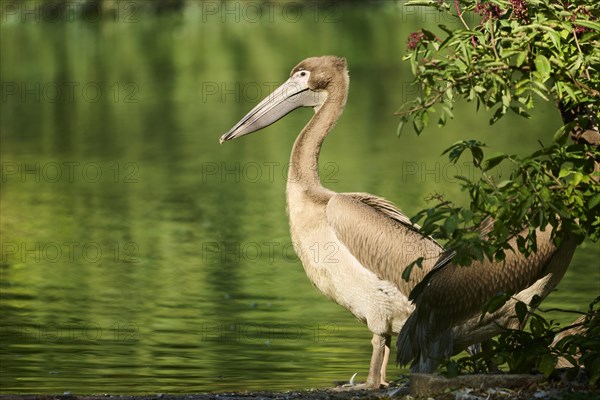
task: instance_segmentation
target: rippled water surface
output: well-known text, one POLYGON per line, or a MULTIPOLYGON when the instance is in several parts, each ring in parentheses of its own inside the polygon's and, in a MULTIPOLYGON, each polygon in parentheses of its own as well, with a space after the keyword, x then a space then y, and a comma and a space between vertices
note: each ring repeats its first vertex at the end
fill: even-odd
MULTIPOLYGON (((352 88, 344 115, 324 147, 321 158, 321 174, 325 185, 337 191, 366 191, 392 199, 410 215, 425 207, 428 194, 443 192, 455 199, 462 198, 454 175, 475 173, 468 162, 450 165, 440 152, 459 139, 479 138, 494 151, 525 153, 550 140, 560 121, 554 109, 541 107, 531 121, 509 118, 489 128, 485 112, 476 115, 470 105, 460 105, 446 129, 430 128, 419 137, 409 132, 397 139, 395 110, 411 95, 409 70, 402 60, 407 35, 423 23, 435 26, 435 16, 404 11, 390 2, 376 8, 327 8, 320 14, 305 12, 294 22, 277 7, 271 19, 232 18, 210 15, 197 6, 169 16, 135 15, 133 20, 40 22, 3 17, 1 28, 2 119, 0 123, 2 167, 1 215, 2 259, 0 264, 1 300, 0 390, 5 393, 152 393, 266 389, 277 390, 330 386, 359 372, 357 379, 365 379, 371 350, 369 330, 312 288, 291 248, 285 209, 284 189, 289 153, 295 136, 311 116, 311 110, 300 110, 258 134, 220 146, 217 138, 281 81, 298 61, 310 55, 335 54, 348 57, 352 88)), ((598 246, 584 242, 557 292, 552 294, 544 306, 582 310, 599 290, 598 246)), ((559 321, 568 322, 574 317, 553 313, 559 321)), ((406 371, 390 366, 391 377, 406 371)))

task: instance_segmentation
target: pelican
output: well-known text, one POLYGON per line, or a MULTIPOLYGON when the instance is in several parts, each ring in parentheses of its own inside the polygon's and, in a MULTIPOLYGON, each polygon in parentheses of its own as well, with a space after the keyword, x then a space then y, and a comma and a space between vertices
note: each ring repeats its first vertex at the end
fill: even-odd
POLYGON ((367 381, 360 387, 377 388, 386 384, 386 367, 390 352, 391 335, 398 333, 413 308, 408 299, 410 291, 432 266, 443 250, 435 240, 419 233, 418 229, 400 210, 387 200, 365 193, 336 193, 322 186, 318 172, 318 159, 321 145, 340 117, 347 99, 349 82, 346 59, 333 56, 307 58, 292 69, 289 79, 255 107, 230 130, 219 139, 221 143, 249 134, 270 125, 298 107, 313 107, 315 114, 298 136, 292 148, 286 189, 287 205, 292 243, 311 283, 326 296, 348 310, 372 332, 372 354, 367 381), (419 258, 423 258, 422 269, 415 268, 408 283, 402 279, 403 268, 419 258), (319 257, 318 254, 333 254, 333 257, 319 257))
POLYGON ((449 251, 442 255, 434 267, 414 288, 410 296, 415 305, 415 310, 407 320, 397 339, 397 361, 401 364, 412 363, 411 372, 431 373, 442 360, 465 349, 470 345, 487 341, 507 328, 517 329, 520 325, 515 312, 515 304, 519 301, 529 304, 538 303, 552 291, 561 280, 571 260, 578 242, 576 236, 566 233, 557 247, 552 239, 552 228, 549 224, 544 230, 536 229, 537 250, 527 258, 517 251, 517 237, 525 235, 526 231, 516 235, 508 242, 512 251, 507 251, 505 262, 476 261, 466 268, 452 264, 453 253, 449 251), (482 307, 499 292, 515 293, 498 311, 482 315, 482 307))

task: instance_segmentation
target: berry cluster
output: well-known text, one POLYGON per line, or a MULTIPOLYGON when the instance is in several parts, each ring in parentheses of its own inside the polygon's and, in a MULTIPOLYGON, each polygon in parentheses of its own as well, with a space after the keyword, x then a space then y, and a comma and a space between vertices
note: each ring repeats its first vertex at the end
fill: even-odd
POLYGON ((419 31, 410 34, 407 41, 407 49, 410 50, 414 50, 424 38, 425 36, 423 32, 419 31))

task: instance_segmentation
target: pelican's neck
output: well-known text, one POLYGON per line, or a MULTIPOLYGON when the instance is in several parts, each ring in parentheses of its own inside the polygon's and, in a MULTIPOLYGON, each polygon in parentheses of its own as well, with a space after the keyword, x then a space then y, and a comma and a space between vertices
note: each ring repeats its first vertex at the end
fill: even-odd
POLYGON ((330 93, 325 101, 299 135, 295 142, 292 150, 288 175, 288 187, 292 185, 301 185, 305 190, 316 189, 322 187, 319 176, 318 167, 318 160, 322 144, 325 138, 335 125, 341 115, 346 102, 348 90, 348 80, 345 76, 339 84, 331 86, 336 89, 334 93, 330 93))

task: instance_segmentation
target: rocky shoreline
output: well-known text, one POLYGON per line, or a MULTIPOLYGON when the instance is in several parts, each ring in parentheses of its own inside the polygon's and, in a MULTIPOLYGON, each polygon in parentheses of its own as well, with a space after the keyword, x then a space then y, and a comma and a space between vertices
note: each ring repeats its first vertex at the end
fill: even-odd
POLYGON ((410 376, 411 383, 409 386, 406 379, 394 382, 388 387, 376 390, 358 390, 349 385, 344 385, 331 388, 280 392, 264 391, 185 394, 114 395, 109 394, 89 395, 76 395, 68 392, 56 395, 46 394, 31 395, 5 394, 0 395, 0 400, 304 400, 308 399, 323 400, 344 400, 397 399, 406 400, 419 399, 454 400, 480 400, 563 399, 575 400, 592 399, 600 399, 600 391, 588 389, 587 382, 579 380, 575 381, 567 381, 560 377, 550 381, 539 375, 511 375, 507 374, 487 375, 466 375, 453 378, 446 378, 440 375, 414 374, 410 376))

